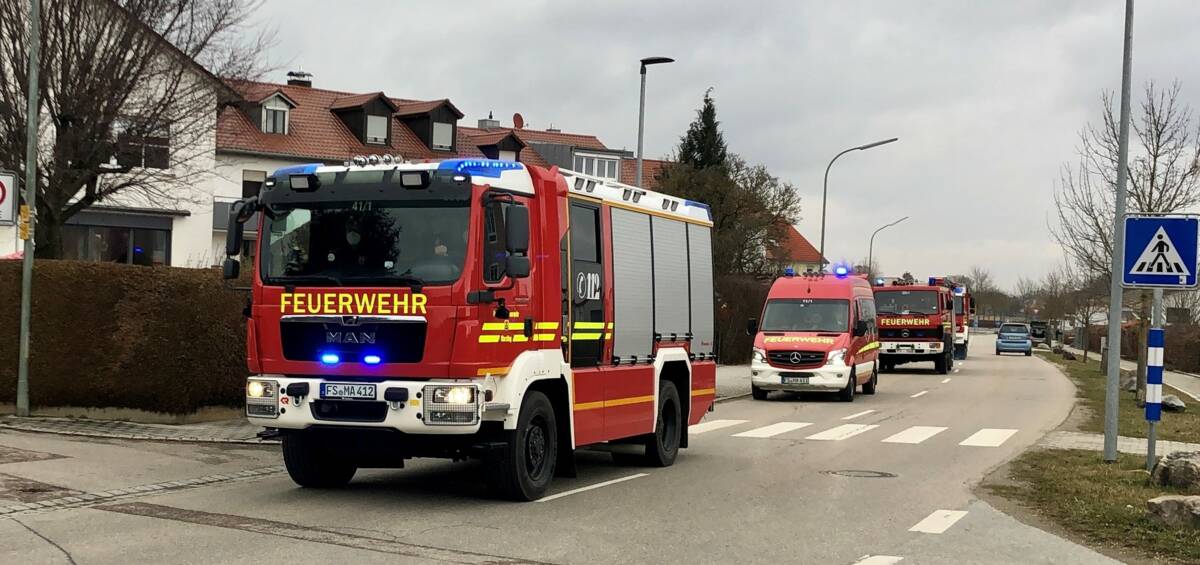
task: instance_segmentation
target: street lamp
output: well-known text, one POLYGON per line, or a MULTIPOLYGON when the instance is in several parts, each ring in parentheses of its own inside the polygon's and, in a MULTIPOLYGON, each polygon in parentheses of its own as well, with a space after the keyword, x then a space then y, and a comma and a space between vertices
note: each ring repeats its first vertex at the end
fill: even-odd
POLYGON ((641 65, 640 70, 641 79, 639 113, 638 139, 637 146, 636 173, 636 185, 643 188, 643 144, 644 122, 645 98, 646 76, 646 68, 650 65, 671 63, 676 60, 666 57, 648 57, 640 60, 641 65))
POLYGON ((824 249, 826 208, 829 171, 833 164, 838 158, 847 153, 853 151, 865 150, 897 141, 899 138, 892 138, 875 142, 846 149, 837 154, 829 163, 825 172, 824 179, 821 222, 820 247, 819 251, 823 267, 825 259, 824 249))
POLYGON ((880 227, 874 231, 870 238, 868 261, 866 266, 868 273, 872 276, 874 276, 873 269, 873 242, 876 235, 881 231, 887 228, 898 224, 908 219, 910 217, 906 216, 895 221, 880 227))

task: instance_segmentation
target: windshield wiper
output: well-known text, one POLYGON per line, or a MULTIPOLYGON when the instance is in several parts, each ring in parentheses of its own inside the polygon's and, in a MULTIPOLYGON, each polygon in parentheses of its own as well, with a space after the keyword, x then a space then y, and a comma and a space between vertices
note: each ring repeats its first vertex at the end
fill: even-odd
POLYGON ((343 277, 341 281, 355 283, 401 284, 409 286, 415 291, 419 292, 421 288, 425 285, 425 281, 421 278, 413 275, 405 274, 397 275, 364 275, 349 277, 343 277))
POLYGON ((341 287, 342 281, 337 277, 332 275, 312 274, 310 275, 286 275, 268 278, 268 282, 272 284, 278 284, 291 285, 309 283, 332 283, 341 287))
POLYGON ((893 311, 887 310, 879 310, 878 309, 877 314, 882 315, 901 315, 898 313, 893 311))

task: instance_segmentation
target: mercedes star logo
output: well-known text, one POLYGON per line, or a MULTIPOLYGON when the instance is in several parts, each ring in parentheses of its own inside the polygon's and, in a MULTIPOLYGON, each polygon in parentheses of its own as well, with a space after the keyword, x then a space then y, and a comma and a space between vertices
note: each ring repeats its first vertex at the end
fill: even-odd
POLYGON ((910 336, 910 334, 909 330, 906 329, 901 331, 901 336, 906 338, 910 336))
POLYGON ((793 352, 790 357, 791 363, 796 365, 801 364, 802 360, 802 355, 798 352, 793 352))

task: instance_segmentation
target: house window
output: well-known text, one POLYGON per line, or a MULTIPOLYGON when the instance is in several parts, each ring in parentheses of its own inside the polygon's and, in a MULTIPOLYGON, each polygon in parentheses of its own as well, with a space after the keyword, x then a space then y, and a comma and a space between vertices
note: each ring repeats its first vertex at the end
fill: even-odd
POLYGON ((432 148, 440 150, 451 150, 453 147, 453 125, 449 123, 437 122, 433 122, 432 148))
POLYGON ((498 155, 499 160, 513 161, 517 161, 517 154, 515 151, 499 150, 498 155))
POLYGON ((169 231, 153 229, 79 225, 68 225, 63 227, 64 253, 62 258, 67 259, 100 262, 110 262, 149 266, 169 264, 169 231))
POLYGON ((366 142, 372 144, 383 144, 387 143, 388 131, 388 118, 385 116, 367 115, 367 127, 366 142))
POLYGON ((283 109, 265 108, 263 115, 263 131, 266 133, 283 134, 287 134, 287 110, 283 109))
POLYGON ((241 197, 244 199, 259 196, 266 179, 266 171, 243 170, 242 193, 241 197))
POLYGON ((170 127, 165 124, 157 125, 144 121, 124 119, 113 124, 113 129, 116 135, 115 152, 115 159, 118 165, 129 168, 142 168, 165 169, 170 168, 170 127))
POLYGON ((594 155, 577 154, 574 159, 574 168, 575 172, 616 180, 618 177, 618 161, 617 159, 594 155))

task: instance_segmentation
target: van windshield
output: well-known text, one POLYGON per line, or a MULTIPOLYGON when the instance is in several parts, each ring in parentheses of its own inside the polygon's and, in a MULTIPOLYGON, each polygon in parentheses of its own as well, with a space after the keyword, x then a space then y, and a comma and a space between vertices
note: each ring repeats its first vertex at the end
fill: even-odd
POLYGON ((764 312, 761 331, 845 332, 849 330, 849 302, 845 300, 819 299, 774 299, 767 302, 764 312))

